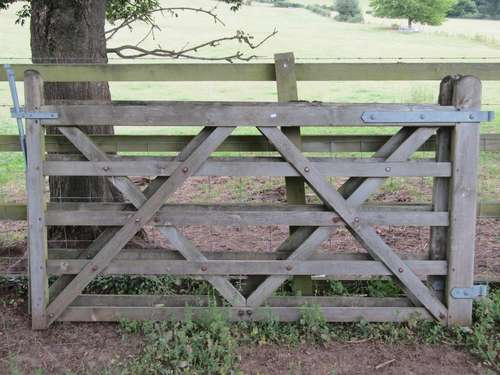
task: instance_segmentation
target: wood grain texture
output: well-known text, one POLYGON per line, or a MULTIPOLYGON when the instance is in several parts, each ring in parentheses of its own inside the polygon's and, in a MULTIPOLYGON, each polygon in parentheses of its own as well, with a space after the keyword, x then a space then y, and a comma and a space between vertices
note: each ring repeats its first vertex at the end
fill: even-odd
MULTIPOLYGON (((91 136, 92 141, 102 150, 108 153, 129 152, 164 152, 181 151, 193 137, 192 135, 97 135, 91 136)), ((391 136, 385 135, 370 135, 301 135, 302 145, 301 151, 306 152, 330 153, 376 152, 388 141, 391 136)), ((259 135, 235 135, 230 137, 219 147, 218 151, 243 153, 248 152, 263 152, 267 153, 275 151, 273 146, 268 142, 266 138, 259 135)), ((69 153, 76 153, 77 149, 63 136, 57 135, 45 135, 45 142, 46 152, 69 153)), ((500 152, 500 134, 482 134, 480 148, 482 152, 500 152)), ((18 135, 0 135, 0 152, 21 152, 18 135)), ((418 151, 435 151, 435 137, 431 137, 418 151)))
POLYGON ((402 261, 382 239, 373 228, 363 221, 363 217, 357 212, 356 208, 349 204, 317 171, 292 143, 276 128, 258 128, 274 145, 284 157, 290 163, 301 173, 307 182, 328 207, 335 211, 357 236, 370 254, 376 259, 382 261, 411 293, 409 298, 414 298, 424 305, 435 318, 440 321, 445 321, 447 316, 446 308, 402 261))
MULTIPOLYGON (((272 319, 285 322, 298 321, 306 312, 315 313, 320 312, 327 322, 356 322, 360 321, 373 322, 402 322, 410 320, 431 320, 432 318, 424 308, 412 307, 322 307, 318 308, 298 307, 266 307, 259 308, 210 308, 226 317, 231 321, 263 321, 272 319)), ((59 321, 87 322, 116 322, 126 320, 145 320, 149 321, 172 320, 182 320, 187 318, 198 319, 206 317, 206 307, 103 307, 85 306, 87 307, 69 307, 61 316, 59 321)))
MULTIPOLYGON (((44 143, 44 130, 39 120, 26 120, 26 129, 27 159, 26 185, 28 193, 28 242, 29 264, 29 283, 30 305, 33 329, 45 329, 47 325, 47 305, 49 300, 48 277, 46 269, 47 251, 47 232, 45 218, 46 201, 45 196, 45 180, 42 167, 45 156, 44 143)), ((28 70, 24 74, 25 103, 26 111, 38 111, 43 103, 43 82, 39 72, 28 70)))
MULTIPOLYGON (((381 125, 376 123, 365 123, 362 119, 362 115, 367 111, 393 111, 400 112, 423 111, 456 112, 456 108, 435 105, 413 104, 345 104, 309 102, 181 102, 115 102, 106 105, 80 103, 63 105, 49 105, 41 107, 41 111, 58 112, 58 118, 43 120, 45 126, 91 126, 103 125, 126 126, 181 126, 240 127, 267 126, 271 127, 324 126, 362 126, 367 128, 381 125)), ((406 124, 406 126, 437 126, 430 123, 420 123, 418 124, 406 124)), ((390 123, 383 126, 402 126, 397 123, 390 123)), ((452 124, 442 123, 441 126, 452 126, 452 124)), ((433 121, 430 114, 429 121, 433 121)))
MULTIPOLYGON (((205 64, 199 63, 135 64, 73 64, 69 65, 59 64, 12 64, 18 80, 22 80, 23 72, 28 69, 34 69, 40 72, 46 81, 53 82, 122 81, 129 82, 164 81, 275 81, 275 69, 273 63, 232 64, 222 63, 205 64)), ((302 81, 402 81, 439 80, 449 74, 474 75, 483 80, 498 81, 499 63, 398 63, 305 63, 297 64, 297 80, 302 81)), ((6 81, 7 77, 4 71, 0 71, 0 81, 6 81)))
MULTIPOLYGON (((448 321, 450 325, 461 325, 470 326, 472 322, 472 300, 464 299, 455 299, 451 297, 451 290, 456 287, 472 287, 474 280, 474 261, 476 224, 477 182, 479 155, 479 137, 480 127, 478 123, 469 125, 458 123, 453 130, 451 138, 451 160, 453 164, 453 176, 450 182, 450 221, 448 249, 449 272, 447 282, 448 321)), ((471 76, 465 76, 457 80, 454 85, 453 96, 453 104, 462 109, 479 109, 481 105, 481 93, 482 85, 480 80, 471 76)))

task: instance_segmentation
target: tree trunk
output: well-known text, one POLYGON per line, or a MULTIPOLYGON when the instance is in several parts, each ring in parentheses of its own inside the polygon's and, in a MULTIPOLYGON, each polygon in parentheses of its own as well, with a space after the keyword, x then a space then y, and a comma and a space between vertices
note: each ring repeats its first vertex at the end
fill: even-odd
MULTIPOLYGON (((106 0, 32 0, 31 26, 31 47, 33 63, 63 63, 67 64, 80 63, 107 63, 105 32, 106 0)), ((102 177, 51 177, 49 180, 51 201, 61 202, 82 201, 108 201, 121 199, 116 190, 102 177)), ((48 83, 44 85, 45 102, 49 104, 61 100, 87 100, 107 102, 111 100, 108 82, 48 83)), ((49 236, 51 240, 67 240, 86 241, 95 238, 100 229, 89 227, 60 227, 51 229, 49 236)), ((87 134, 113 134, 113 126, 89 127, 81 127, 87 134)), ((57 133, 57 129, 50 132, 57 133)))
POLYGON ((412 23, 413 21, 410 17, 408 20, 408 29, 411 30, 412 30, 412 23))

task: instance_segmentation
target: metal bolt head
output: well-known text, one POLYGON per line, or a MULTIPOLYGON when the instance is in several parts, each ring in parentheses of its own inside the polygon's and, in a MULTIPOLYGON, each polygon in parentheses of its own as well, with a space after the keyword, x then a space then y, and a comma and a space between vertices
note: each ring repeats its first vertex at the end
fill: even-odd
POLYGON ((421 114, 420 117, 421 120, 424 120, 425 119, 425 115, 423 114, 421 114))
POLYGON ((285 269, 288 271, 290 271, 294 268, 290 265, 289 265, 285 267, 287 268, 285 269))
POLYGON ((138 218, 136 218, 135 221, 136 223, 140 223, 140 219, 138 218))
POLYGON ((470 114, 469 117, 470 120, 473 120, 474 119, 474 115, 472 114, 470 114))
POLYGON ((183 173, 187 173, 189 169, 187 168, 189 167, 184 167, 182 170, 183 173))
POLYGON ((110 167, 108 166, 104 166, 102 169, 105 171, 109 171, 110 167))
POLYGON ((96 265, 93 265, 91 268, 92 272, 96 272, 98 268, 96 265))
POLYGON ((403 268, 399 268, 398 271, 399 273, 403 273, 404 271, 404 269, 403 268))
POLYGON ((373 115, 370 115, 370 120, 375 120, 375 115, 371 114, 373 115))
POLYGON ((386 172, 390 172, 391 171, 391 167, 386 167, 385 170, 386 172))
POLYGON ((247 310, 247 314, 248 316, 252 316, 253 312, 252 310, 247 310))
POLYGON ((201 269, 203 272, 207 271, 207 267, 206 266, 202 266, 201 269))
POLYGON ((239 310, 238 312, 238 316, 243 317, 245 313, 243 310, 239 310))
POLYGON ((55 314, 54 316, 54 313, 50 313, 48 316, 50 317, 48 318, 54 318, 55 314))
POLYGON ((445 319, 446 315, 444 313, 440 313, 439 316, 440 319, 445 319))
POLYGON ((359 217, 355 217, 354 220, 355 223, 359 223, 360 220, 359 217))
POLYGON ((304 170, 307 174, 310 170, 310 168, 306 166, 304 169, 304 170))
POLYGON ((340 218, 335 216, 335 217, 332 218, 332 222, 335 224, 337 224, 341 222, 341 219, 340 218))

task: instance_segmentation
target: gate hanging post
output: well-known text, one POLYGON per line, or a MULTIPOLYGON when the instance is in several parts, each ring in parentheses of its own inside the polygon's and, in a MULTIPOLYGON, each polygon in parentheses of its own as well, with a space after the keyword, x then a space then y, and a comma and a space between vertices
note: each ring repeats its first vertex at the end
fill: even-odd
MULTIPOLYGON (((44 130, 40 120, 26 118, 26 130, 27 158, 26 184, 28 193, 28 243, 29 265, 29 282, 32 323, 32 328, 36 330, 48 328, 46 312, 49 296, 48 279, 46 266, 48 257, 47 250, 47 234, 45 218, 46 203, 44 195, 45 187, 45 180, 43 172, 43 162, 45 158, 44 130)), ((43 81, 40 74, 33 70, 27 70, 24 75, 25 89, 25 102, 26 112, 38 112, 43 104, 43 81)))
MULTIPOLYGON (((480 147, 480 123, 457 123, 452 131, 450 160, 453 166, 449 189, 449 206, 450 217, 447 254, 448 262, 448 272, 446 294, 446 298, 448 309, 448 325, 470 326, 472 322, 472 299, 457 299, 452 296, 453 288, 469 288, 473 286, 474 278, 474 259, 476 224, 477 198, 477 181, 480 147)), ((464 76, 454 81, 453 98, 453 105, 462 110, 479 110, 481 106, 481 82, 478 78, 471 76, 464 76)))
MULTIPOLYGON (((281 102, 298 101, 298 93, 294 54, 291 52, 275 54, 275 67, 278 101, 281 102)), ((285 177, 286 193, 286 199, 288 204, 306 204, 305 191, 305 184, 302 177, 285 177)), ((312 278, 308 276, 295 276, 293 279, 293 290, 304 296, 308 296, 313 295, 313 287, 312 278)), ((302 150, 301 131, 300 127, 283 127, 283 133, 300 149, 302 150)), ((294 227, 290 227, 290 233, 292 233, 298 228, 294 227)))

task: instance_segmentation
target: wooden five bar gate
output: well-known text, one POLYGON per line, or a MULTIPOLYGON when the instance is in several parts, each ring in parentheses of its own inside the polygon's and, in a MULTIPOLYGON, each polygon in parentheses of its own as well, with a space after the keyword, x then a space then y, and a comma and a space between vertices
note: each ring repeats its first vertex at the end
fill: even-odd
POLYGON ((25 72, 25 101, 28 165, 27 169, 30 297, 33 328, 44 329, 56 321, 118 321, 122 319, 182 319, 188 312, 196 317, 205 312, 210 302, 208 296, 114 296, 82 294, 87 285, 99 275, 169 275, 187 277, 202 277, 223 297, 216 308, 225 311, 232 320, 256 320, 272 318, 284 321, 298 320, 304 311, 317 305, 327 321, 403 321, 414 318, 435 319, 446 324, 471 324, 472 300, 465 295, 473 290, 476 189, 480 121, 490 121, 492 113, 480 112, 481 82, 473 77, 447 77, 441 82, 440 105, 373 104, 338 104, 297 102, 295 80, 285 79, 293 62, 287 54, 276 65, 279 87, 281 103, 233 102, 113 102, 109 104, 71 103, 44 105, 42 76, 32 69, 25 72), (227 205, 165 204, 167 200, 192 176, 285 176, 288 204, 227 205), (203 126, 202 130, 174 157, 123 156, 106 152, 79 128, 95 125, 134 126, 203 126), (301 149, 300 127, 353 126, 396 126, 400 129, 369 159, 335 158, 310 158, 301 149), (205 252, 197 248, 177 229, 178 225, 290 225, 290 236, 272 253, 205 252), (275 296, 274 292, 291 276, 302 277, 303 290, 313 275, 324 275, 340 280, 393 276, 405 292, 406 298, 275 296), (46 203, 46 176, 104 176, 122 193, 126 203, 46 203), (388 177, 425 176, 434 177, 433 204, 430 208, 407 205, 366 205, 366 201, 388 177), (376 231, 375 225, 431 226, 429 260, 403 259, 376 231), (255 127, 274 148, 275 157, 246 156, 237 158, 211 157, 238 127, 255 127), (47 226, 98 226, 107 228, 86 250, 55 249, 47 251, 47 226), (367 251, 370 256, 336 253, 317 253, 318 249, 338 226, 345 226, 367 251), (145 225, 154 225, 177 251, 136 250, 124 248, 145 225), (45 128, 58 128, 80 155, 46 153, 45 148, 45 128), (431 136, 436 136, 435 160, 410 160, 431 136), (324 203, 320 205, 305 204, 304 181, 324 203), (157 176, 143 191, 128 176, 157 176), (232 276, 248 276, 248 287, 241 291, 231 280, 232 276), (349 178, 337 191, 328 180, 327 176, 341 176, 349 178), (436 279, 447 283, 444 292, 434 291, 431 285, 436 279), (49 287, 49 276, 59 277, 49 287))

